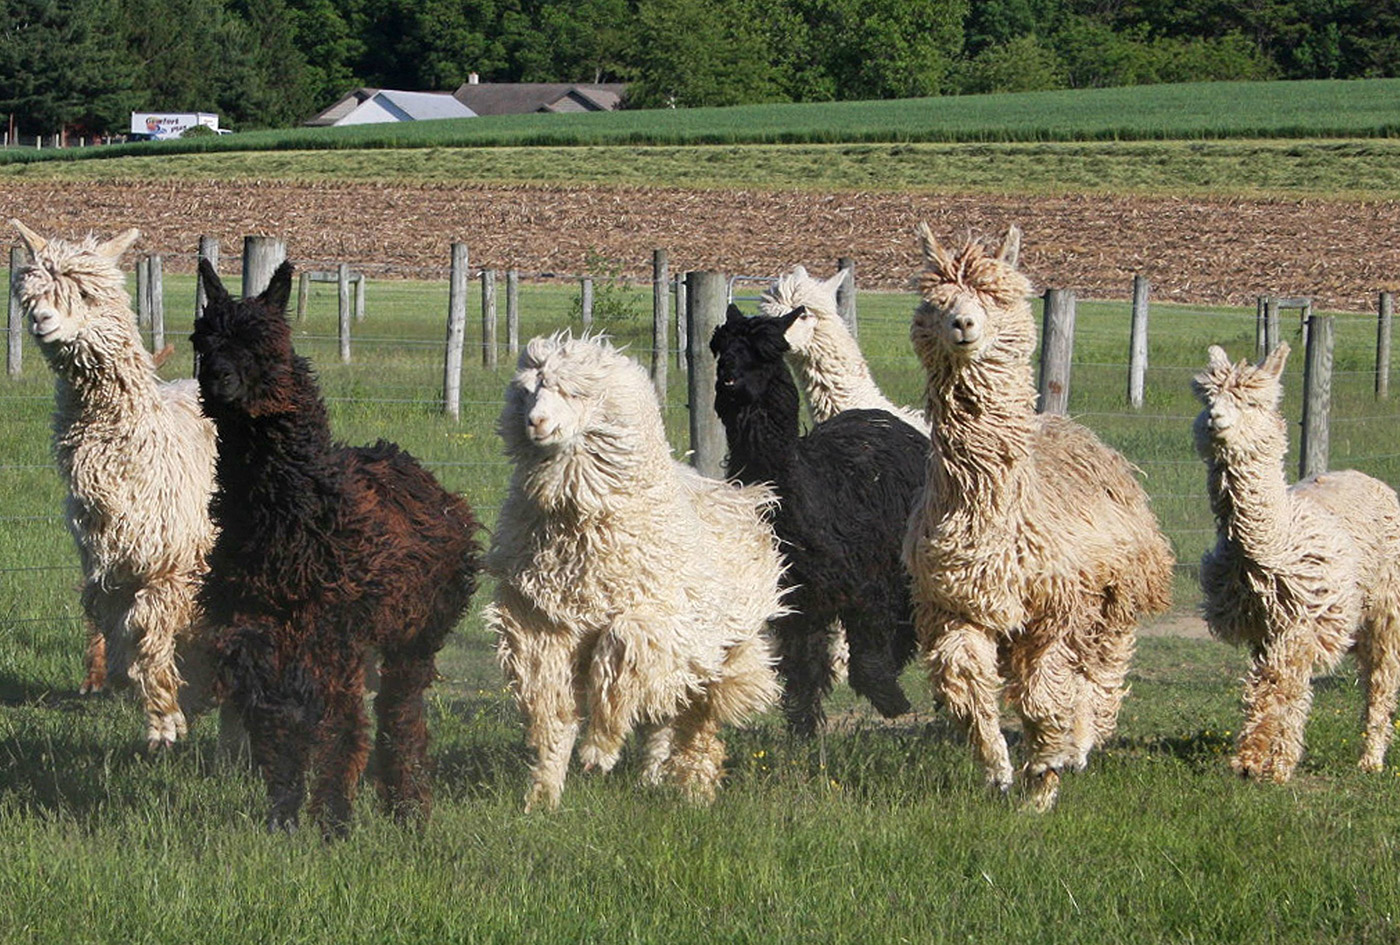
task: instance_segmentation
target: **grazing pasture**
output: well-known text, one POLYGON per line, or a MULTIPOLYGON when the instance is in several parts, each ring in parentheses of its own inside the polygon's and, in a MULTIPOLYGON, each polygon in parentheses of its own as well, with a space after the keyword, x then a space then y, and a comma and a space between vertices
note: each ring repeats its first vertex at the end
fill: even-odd
MULTIPOLYGON (((1193 627, 1195 564, 1213 539, 1203 468, 1190 443, 1196 405, 1188 386, 1211 343, 1253 352, 1253 311, 1154 306, 1145 408, 1127 407, 1128 305, 1080 302, 1069 412, 1137 465, 1178 559, 1174 611, 1140 642, 1117 733, 1049 816, 1031 816, 985 793, 980 773, 914 666, 904 676, 915 713, 887 723, 840 689, 827 704, 831 727, 814 743, 787 739, 777 712, 725 737, 730 749, 726 786, 711 809, 695 809, 665 790, 639 790, 635 750, 606 778, 573 772, 559 812, 522 814, 529 753, 480 617, 488 585, 438 659, 443 678, 428 692, 436 800, 433 819, 421 835, 394 825, 363 798, 350 840, 328 848, 313 831, 269 837, 259 823, 261 785, 254 774, 218 758, 215 719, 196 719, 187 745, 155 761, 142 760, 135 738, 140 708, 126 697, 78 698, 84 634, 76 590, 80 570, 59 514, 63 491, 48 449, 53 382, 30 347, 20 379, 0 379, 0 856, 0 941, 13 942, 199 941, 204 942, 834 941, 1396 941, 1400 923, 1400 764, 1373 775, 1356 770, 1361 702, 1351 662, 1317 684, 1304 761, 1290 786, 1243 784, 1228 771, 1246 655, 1213 641, 1161 631, 1193 627)), ((510 472, 493 428, 513 360, 482 370, 472 289, 461 422, 440 414, 446 282, 374 283, 348 366, 337 359, 333 289, 317 286, 294 343, 318 369, 336 437, 354 443, 390 436, 421 459, 448 488, 463 492, 491 528, 510 472)), ((1374 317, 1338 316, 1331 464, 1400 482, 1400 409, 1373 398, 1374 317)), ((913 295, 862 292, 860 341, 882 390, 897 403, 914 403, 924 380, 907 342, 913 295)), ((176 355, 161 369, 165 377, 189 376, 192 279, 169 276, 165 312, 176 355)), ((523 286, 521 339, 568 324, 572 290, 523 286)), ((672 445, 685 449, 685 375, 672 366, 665 416, 672 445)), ((601 326, 646 364, 651 324, 644 318, 601 326)), ((1284 376, 1294 472, 1302 358, 1284 376)), ((651 288, 636 289, 644 312, 651 288)))

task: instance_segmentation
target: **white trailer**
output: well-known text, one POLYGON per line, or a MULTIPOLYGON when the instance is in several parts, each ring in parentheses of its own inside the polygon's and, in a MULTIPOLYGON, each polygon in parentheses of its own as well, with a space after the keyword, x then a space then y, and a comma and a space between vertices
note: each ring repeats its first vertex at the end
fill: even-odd
POLYGON ((142 140, 162 140, 180 137, 187 129, 199 125, 205 126, 216 132, 220 132, 217 114, 198 112, 172 113, 131 112, 130 134, 133 139, 142 140))

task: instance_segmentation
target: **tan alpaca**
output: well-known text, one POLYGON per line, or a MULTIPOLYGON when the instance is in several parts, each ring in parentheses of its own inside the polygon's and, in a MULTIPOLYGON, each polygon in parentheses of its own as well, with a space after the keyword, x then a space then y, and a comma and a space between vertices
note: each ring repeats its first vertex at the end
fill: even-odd
POLYGON ((917 630, 934 686, 966 732, 993 786, 1008 791, 1014 775, 999 721, 998 699, 1003 693, 1018 711, 1024 727, 1031 806, 1044 811, 1056 801, 1061 770, 1083 768, 1091 749, 1112 734, 1140 617, 1168 607, 1173 557, 1130 465, 1084 428, 1061 416, 1036 415, 1030 358, 1036 341, 1027 280, 1015 267, 1020 233, 1013 227, 997 254, 970 240, 956 255, 940 246, 926 226, 920 228, 926 266, 920 281, 921 300, 911 327, 911 342, 927 372, 926 411, 933 427, 924 505, 912 515, 904 559, 912 576, 917 630))
POLYGON ((1208 466, 1208 486, 1218 532, 1216 546, 1201 559, 1204 616, 1213 634, 1228 643, 1249 645, 1255 657, 1245 690, 1246 717, 1231 766, 1241 775, 1283 782, 1290 778, 1303 752, 1305 722, 1311 705, 1311 675, 1332 669, 1349 649, 1355 651, 1367 697, 1362 769, 1383 769, 1400 680, 1400 500, 1387 485, 1356 471, 1325 472, 1287 487, 1285 479, 1286 427, 1278 408, 1282 393, 1280 378, 1290 349, 1284 343, 1257 365, 1231 363, 1221 347, 1209 348, 1209 368, 1193 380, 1193 390, 1205 406, 1194 425, 1196 448, 1208 466))
POLYGON ((803 266, 796 266, 791 272, 777 279, 763 294, 759 309, 767 316, 781 317, 798 308, 805 309, 784 335, 791 348, 789 357, 799 373, 814 422, 821 422, 844 410, 859 409, 878 409, 892 413, 927 435, 930 423, 919 411, 893 404, 878 388, 856 341, 837 312, 836 293, 845 275, 842 271, 825 281, 812 278, 803 266))
POLYGON ((765 515, 772 492, 706 478, 672 458, 655 394, 645 370, 602 340, 557 337, 533 339, 522 354, 497 427, 515 468, 486 563, 499 582, 486 622, 498 635, 500 660, 527 720, 527 739, 537 756, 525 806, 557 806, 581 721, 588 721, 578 756, 586 769, 611 770, 634 726, 648 731, 642 779, 653 783, 667 777, 695 800, 711 800, 721 777, 725 752, 718 728, 771 707, 781 695, 765 625, 783 611, 779 586, 783 563, 765 515))
POLYGON ((91 236, 78 243, 44 238, 14 220, 31 257, 14 275, 17 294, 55 379, 54 453, 68 490, 65 516, 80 553, 84 576, 83 605, 92 627, 84 689, 101 688, 104 661, 112 667, 114 681, 132 681, 145 704, 148 747, 168 746, 186 733, 186 719, 177 699, 183 679, 177 661, 198 656, 196 592, 215 533, 207 509, 214 476, 215 439, 212 425, 201 413, 197 387, 192 380, 164 383, 157 378, 152 357, 142 346, 118 262, 139 234, 134 228, 102 244, 91 236))

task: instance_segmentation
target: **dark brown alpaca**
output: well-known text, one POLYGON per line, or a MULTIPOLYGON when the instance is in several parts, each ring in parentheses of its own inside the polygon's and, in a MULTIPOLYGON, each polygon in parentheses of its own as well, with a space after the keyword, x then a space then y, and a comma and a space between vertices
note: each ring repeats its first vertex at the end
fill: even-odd
POLYGON ((260 296, 239 300, 231 298, 210 266, 200 263, 208 304, 193 333, 203 408, 218 430, 219 452, 211 513, 220 530, 201 597, 214 635, 221 687, 243 718, 270 800, 269 828, 294 828, 304 798, 307 769, 314 770, 310 809, 328 836, 347 831, 354 793, 369 752, 364 698, 367 651, 376 650, 381 660, 375 751, 381 797, 387 810, 401 820, 428 815, 430 792, 423 694, 435 677, 435 655, 467 607, 478 572, 477 524, 465 500, 447 492, 409 454, 382 440, 370 447, 345 447, 332 441, 323 402, 308 361, 294 353, 285 311, 293 270, 284 262, 260 296))

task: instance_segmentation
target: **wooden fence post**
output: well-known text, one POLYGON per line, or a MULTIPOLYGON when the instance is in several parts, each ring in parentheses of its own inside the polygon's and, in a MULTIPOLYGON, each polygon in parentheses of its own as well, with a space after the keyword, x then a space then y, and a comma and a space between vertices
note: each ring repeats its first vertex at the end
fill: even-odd
POLYGON ((1388 398, 1388 378, 1390 370, 1391 326, 1393 310, 1393 298, 1391 292, 1380 292, 1378 302, 1377 352, 1376 357, 1375 394, 1378 399, 1388 398))
POLYGON ((581 281, 581 315, 583 327, 585 331, 591 328, 593 320, 594 290, 592 277, 584 276, 581 281))
MULTIPOLYGON (((217 274, 219 266, 220 245, 217 239, 209 236, 200 236, 197 253, 198 259, 207 260, 217 274)), ((201 316, 207 303, 207 298, 202 279, 196 278, 194 313, 196 319, 201 316)))
POLYGON ((855 268, 854 259, 847 257, 842 257, 837 260, 838 269, 845 277, 838 286, 836 297, 837 311, 854 339, 858 337, 858 321, 856 299, 855 268))
POLYGON ((1329 421, 1331 394, 1331 377, 1333 364, 1334 320, 1332 316, 1312 316, 1306 335, 1303 414, 1299 477, 1304 478, 1327 471, 1329 454, 1329 421))
POLYGON ((1139 409, 1144 405, 1145 391, 1145 375, 1148 359, 1148 299, 1150 288, 1147 278, 1137 274, 1133 281, 1133 300, 1132 304, 1128 394, 1131 407, 1139 409))
POLYGON ((666 249, 654 249, 653 257, 653 343, 651 375, 660 403, 665 404, 668 391, 668 335, 669 313, 668 309, 669 293, 669 269, 666 249))
POLYGON ((1269 296, 1265 298, 1265 356, 1277 348, 1280 339, 1279 320, 1279 307, 1277 297, 1269 296))
POLYGON ((454 421, 460 419, 460 389, 466 314, 466 301, 469 258, 467 245, 453 242, 451 250, 451 272, 449 284, 449 305, 444 373, 444 410, 454 421))
POLYGON ((1075 315, 1075 295, 1071 289, 1046 289, 1044 304, 1037 410, 1041 413, 1063 414, 1067 412, 1070 389, 1070 378, 1075 315))
POLYGON ((150 327, 151 300, 149 255, 141 254, 137 260, 135 273, 136 281, 137 330, 142 332, 150 327))
POLYGON ((726 441, 723 428, 714 409, 714 389, 716 377, 716 365, 708 346, 709 339, 714 330, 726 318, 727 280, 723 273, 711 271, 690 271, 686 277, 688 348, 691 462, 701 474, 714 478, 722 478, 726 441))
POLYGON ((152 352, 158 352, 165 347, 165 334, 163 310, 164 295, 163 290, 163 257, 158 254, 151 254, 148 258, 148 277, 149 307, 152 337, 152 352))
POLYGON ((259 295, 267 286, 275 270, 286 258, 286 246, 282 240, 269 236, 245 236, 243 252, 242 293, 244 297, 259 295))
POLYGON ((342 363, 350 363, 351 357, 350 334, 352 315, 349 269, 348 263, 340 262, 337 267, 338 309, 338 326, 340 358, 342 363))
POLYGON ((299 273, 296 312, 296 320, 301 321, 305 316, 308 306, 309 298, 310 270, 303 270, 299 273))
POLYGON ((354 319, 356 323, 364 322, 365 314, 365 299, 367 283, 363 271, 355 275, 353 282, 355 291, 354 304, 354 319))
POLYGON ((482 296, 481 300, 482 322, 482 367, 488 369, 494 369, 497 365, 496 335, 497 315, 495 279, 496 273, 494 269, 482 269, 481 274, 481 284, 482 296))
POLYGON ((1256 340, 1257 354, 1256 361, 1262 360, 1269 352, 1269 338, 1270 334, 1268 322, 1269 314, 1269 296, 1263 295, 1257 297, 1256 304, 1256 340))
POLYGON ((688 367, 688 316, 687 285, 685 275, 678 273, 675 278, 676 338, 676 359, 677 367, 684 373, 688 367))
POLYGON ((506 282, 506 314, 507 336, 507 351, 512 367, 515 363, 519 353, 519 270, 512 269, 507 271, 506 282))
POLYGON ((7 365, 8 377, 16 378, 22 375, 22 342, 24 330, 24 321, 15 281, 14 275, 24 263, 24 250, 18 246, 12 246, 10 250, 9 263, 10 281, 9 279, 7 365))

